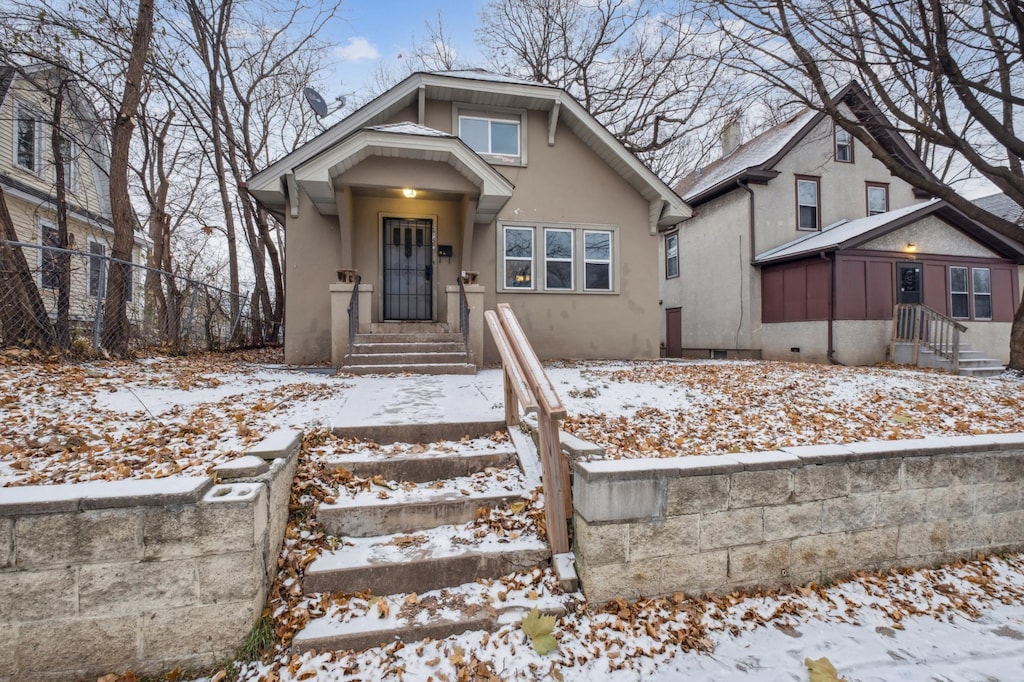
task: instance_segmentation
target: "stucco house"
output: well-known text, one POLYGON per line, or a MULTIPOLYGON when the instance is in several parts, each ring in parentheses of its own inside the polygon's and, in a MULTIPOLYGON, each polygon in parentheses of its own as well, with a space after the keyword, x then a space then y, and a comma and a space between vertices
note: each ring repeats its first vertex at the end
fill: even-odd
POLYGON ((391 367, 425 360, 412 352, 414 339, 394 335, 424 332, 458 332, 465 322, 473 364, 497 361, 497 353, 483 331, 482 311, 505 301, 514 308, 539 355, 546 358, 650 358, 659 355, 658 256, 659 232, 691 216, 687 205, 562 89, 479 71, 415 73, 249 180, 248 191, 283 222, 287 234, 285 356, 288 363, 332 362, 357 367, 356 349, 382 355, 382 340, 399 351, 391 367), (469 304, 469 323, 459 314, 469 304), (359 315, 349 335, 349 318, 359 315))
MULTIPOLYGON (((943 202, 929 199, 895 176, 855 138, 824 115, 807 109, 743 144, 727 146, 721 159, 685 177, 676 188, 695 215, 664 235, 662 243, 662 340, 666 356, 759 358, 869 364, 890 359, 894 312, 898 304, 922 304, 966 328, 963 339, 976 351, 1005 362, 1008 356, 1009 328, 1020 293, 1018 265, 1024 261, 1021 247, 971 220, 943 202)), ((854 82, 836 94, 836 102, 917 173, 930 172, 854 82)))
MULTIPOLYGON (((22 247, 48 311, 53 315, 57 305, 59 259, 56 251, 33 247, 59 247, 56 211, 57 195, 52 135, 57 72, 50 67, 41 65, 18 70, 10 66, 0 66, 0 182, 19 242, 33 246, 22 247)), ((64 246, 73 253, 70 258, 70 314, 73 324, 80 328, 89 327, 94 320, 97 301, 104 293, 106 264, 102 257, 111 254, 113 236, 108 187, 109 147, 97 115, 81 92, 72 82, 66 93, 62 117, 62 151, 68 207, 68 243, 64 246)), ((149 240, 141 230, 136 230, 133 263, 145 263, 148 256, 149 240)), ((130 307, 139 308, 143 305, 143 280, 137 269, 133 268, 130 307)))

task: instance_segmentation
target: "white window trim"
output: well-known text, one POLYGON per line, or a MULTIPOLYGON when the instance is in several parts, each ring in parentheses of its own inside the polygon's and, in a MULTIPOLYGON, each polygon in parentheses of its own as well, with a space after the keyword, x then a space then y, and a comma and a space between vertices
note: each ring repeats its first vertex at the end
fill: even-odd
POLYGON ((519 155, 504 155, 476 152, 484 159, 493 165, 527 166, 527 151, 528 147, 527 130, 527 111, 523 109, 496 107, 480 107, 465 103, 453 102, 452 111, 452 128, 455 136, 460 137, 460 118, 466 117, 491 121, 519 122, 519 155))
POLYGON ((676 232, 665 236, 665 260, 664 264, 665 270, 665 279, 674 279, 680 277, 679 242, 679 234, 676 232), (675 274, 669 274, 669 264, 670 260, 675 260, 675 274), (675 244, 675 256, 671 255, 671 249, 669 245, 670 240, 674 240, 675 244))
POLYGON ((13 156, 12 160, 14 167, 41 178, 44 170, 45 139, 42 122, 43 118, 40 108, 19 99, 15 99, 15 114, 12 129, 13 156), (33 168, 29 168, 20 163, 18 144, 19 125, 23 111, 34 118, 34 131, 33 168))
POLYGON ((854 154, 854 136, 839 125, 834 125, 834 158, 837 163, 854 163, 855 159, 854 154), (841 159, 839 154, 840 146, 840 135, 846 135, 848 142, 845 146, 848 148, 849 155, 849 159, 841 159))
POLYGON ((109 248, 107 243, 95 238, 89 237, 87 240, 87 259, 86 271, 87 275, 86 282, 86 297, 93 299, 97 299, 99 291, 103 291, 105 297, 106 292, 104 291, 106 275, 106 258, 109 248), (96 256, 100 256, 99 261, 100 265, 99 278, 97 282, 97 292, 93 293, 91 285, 93 261, 96 256), (103 254, 94 254, 92 250, 92 244, 97 244, 103 247, 103 254))
POLYGON ((796 230, 804 232, 820 232, 822 229, 821 186, 820 178, 816 178, 811 176, 797 176, 794 188, 796 193, 796 230), (800 200, 800 185, 805 182, 811 184, 815 187, 815 204, 802 204, 800 200), (805 206, 815 208, 815 227, 803 227, 800 223, 801 218, 800 213, 800 209, 805 206))
POLYGON ((971 319, 972 306, 971 287, 971 275, 970 268, 963 266, 949 266, 948 271, 950 302, 950 316, 954 319, 971 319), (967 317, 961 317, 953 315, 953 295, 965 295, 967 298, 967 317), (965 271, 965 283, 966 289, 961 291, 953 291, 953 270, 961 270, 965 271))
POLYGON ((615 252, 615 234, 610 230, 600 229, 583 229, 582 232, 583 243, 581 251, 582 255, 582 261, 583 275, 581 280, 584 292, 600 292, 605 293, 615 291, 616 279, 613 267, 615 252), (608 234, 609 242, 609 253, 607 259, 603 259, 587 258, 586 253, 585 238, 588 233, 595 233, 608 234), (600 289, 591 289, 586 286, 586 265, 591 263, 598 264, 608 264, 609 287, 600 289))
MULTIPOLYGON (((58 230, 56 223, 49 219, 41 217, 38 221, 38 240, 40 247, 50 246, 46 243, 45 236, 45 229, 58 230)), ((43 271, 44 257, 46 253, 45 249, 39 248, 37 285, 40 290, 49 289, 53 287, 43 287, 43 271)))
POLYGON ((992 273, 991 268, 987 267, 970 268, 970 280, 969 285, 971 290, 970 305, 973 320, 988 321, 993 319, 992 314, 993 310, 992 299, 992 273), (978 293, 975 289, 975 278, 974 280, 975 271, 984 270, 988 272, 989 278, 989 292, 978 293), (988 317, 978 317, 976 314, 976 302, 978 296, 987 296, 989 301, 989 309, 990 313, 988 317))
POLYGON ((619 227, 614 225, 572 223, 504 221, 497 222, 496 253, 497 257, 496 290, 500 292, 557 295, 606 295, 619 293, 619 264, 617 256, 619 252, 619 227), (545 247, 543 236, 548 229, 573 231, 573 289, 546 289, 545 253, 541 254, 540 249, 545 247), (505 287, 506 268, 505 245, 505 229, 529 229, 533 231, 532 268, 531 288, 505 287), (584 232, 610 233, 610 260, 585 259, 584 232), (609 271, 610 289, 589 289, 585 287, 585 268, 587 262, 610 264, 609 271), (538 272, 544 267, 545 284, 537 285, 538 272))
POLYGON ((536 290, 537 272, 537 226, 531 225, 505 225, 499 232, 499 252, 502 270, 498 279, 499 289, 514 292, 527 292, 536 290), (506 252, 505 233, 506 229, 525 231, 529 231, 531 236, 531 246, 529 258, 521 257, 509 257, 506 252), (530 262, 530 286, 514 287, 506 285, 509 261, 519 262, 527 260, 530 262))
POLYGON ((65 173, 65 190, 69 193, 74 194, 78 194, 80 190, 80 177, 78 159, 81 149, 79 143, 73 136, 65 135, 68 145, 68 154, 64 157, 65 173))
POLYGON ((543 241, 544 250, 543 254, 544 270, 544 289, 549 291, 568 292, 574 292, 576 284, 575 259, 576 252, 575 235, 572 229, 545 226, 543 229, 544 240, 543 241), (568 233, 570 236, 570 253, 568 258, 549 258, 547 254, 547 237, 548 233, 568 233), (548 286, 547 267, 548 262, 568 262, 570 265, 570 282, 568 287, 552 287, 548 286))

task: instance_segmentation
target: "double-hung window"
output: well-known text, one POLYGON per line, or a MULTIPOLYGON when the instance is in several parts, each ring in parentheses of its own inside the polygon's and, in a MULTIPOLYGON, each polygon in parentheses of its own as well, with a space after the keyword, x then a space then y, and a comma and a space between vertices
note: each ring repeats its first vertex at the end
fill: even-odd
POLYGON ((665 237, 665 274, 666 278, 674 278, 679 276, 678 232, 665 237))
POLYGON ((472 149, 480 154, 509 157, 520 157, 520 119, 489 118, 480 116, 459 115, 459 137, 472 149))
POLYGON ((573 270, 573 230, 567 229, 545 228, 545 290, 572 290, 574 285, 573 270))
POLYGON ((60 143, 60 154, 63 162, 65 190, 75 194, 78 190, 79 177, 78 172, 78 144, 71 138, 66 136, 61 138, 60 143))
POLYGON ((14 143, 15 162, 17 166, 34 174, 41 174, 43 166, 44 136, 42 118, 38 111, 23 103, 16 102, 15 110, 14 143))
POLYGON ((504 268, 504 286, 508 289, 533 289, 533 271, 534 237, 535 229, 531 227, 505 227, 503 236, 504 268))
POLYGON ((99 296, 105 285, 104 281, 106 268, 105 265, 106 246, 102 243, 95 241, 89 241, 89 254, 90 254, 88 271, 89 279, 89 296, 99 296))
POLYGON ((992 311, 991 272, 989 268, 972 268, 973 301, 974 307, 974 319, 992 319, 992 311))
POLYGON ((41 287, 46 288, 58 288, 60 280, 59 269, 59 252, 52 249, 60 247, 58 228, 48 223, 40 223, 40 229, 41 243, 44 248, 41 254, 41 287))
POLYGON ((499 258, 499 281, 505 291, 532 291, 556 293, 614 292, 616 285, 614 252, 616 248, 616 229, 601 229, 597 226, 580 226, 560 224, 507 224, 500 227, 499 258))
POLYGON ((883 183, 875 183, 869 182, 866 186, 867 214, 869 216, 887 212, 889 209, 888 185, 883 183))
POLYGON ((584 243, 585 291, 610 291, 612 287, 612 232, 603 230, 583 230, 584 243))
POLYGON ((853 137, 851 133, 837 125, 834 127, 835 147, 835 160, 839 162, 852 163, 854 160, 854 153, 853 137))
POLYGON ((797 230, 820 230, 820 222, 819 179, 815 177, 803 176, 797 176, 796 181, 797 217, 797 230))
POLYGON ((966 319, 987 320, 992 319, 992 305, 991 272, 990 268, 972 268, 956 266, 949 268, 950 288, 950 305, 951 317, 958 319, 966 319))

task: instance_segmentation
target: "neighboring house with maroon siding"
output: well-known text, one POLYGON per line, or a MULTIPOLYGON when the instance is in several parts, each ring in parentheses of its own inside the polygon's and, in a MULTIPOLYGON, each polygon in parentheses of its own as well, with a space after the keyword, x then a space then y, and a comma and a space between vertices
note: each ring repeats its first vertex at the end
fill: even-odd
MULTIPOLYGON (((745 143, 725 150, 722 158, 683 179, 676 190, 694 210, 694 217, 664 234, 662 245, 663 346, 667 356, 706 357, 742 357, 869 364, 887 360, 896 303, 919 302, 969 328, 964 340, 993 358, 1007 359, 1010 321, 1020 296, 1018 265, 1024 261, 1022 249, 943 203, 929 198, 894 175, 857 140, 819 112, 805 111, 745 143)), ((836 101, 910 168, 919 173, 931 173, 854 82, 836 94, 836 101)), ((736 139, 731 131, 722 140, 736 139)))

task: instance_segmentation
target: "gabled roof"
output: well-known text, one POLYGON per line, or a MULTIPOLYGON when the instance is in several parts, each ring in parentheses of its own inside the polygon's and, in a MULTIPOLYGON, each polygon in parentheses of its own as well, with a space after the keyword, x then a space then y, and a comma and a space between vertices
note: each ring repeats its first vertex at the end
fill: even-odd
POLYGON ((1024 227, 1024 209, 1005 194, 1001 192, 973 200, 973 203, 983 209, 1007 221, 1024 227))
MULTIPOLYGON (((763 132, 716 161, 684 177, 675 188, 678 194, 691 205, 700 204, 735 188, 738 180, 763 184, 780 174, 773 167, 826 117, 826 113, 807 108, 778 125, 763 132)), ((893 128, 886 117, 871 100, 856 81, 850 83, 833 96, 833 101, 846 103, 862 125, 886 146, 893 155, 918 172, 931 176, 931 171, 916 155, 903 138, 893 128)))
POLYGON ((574 99, 560 88, 480 71, 416 72, 324 132, 255 175, 247 183, 249 190, 261 203, 280 215, 288 203, 287 188, 297 168, 330 149, 361 129, 380 126, 404 109, 417 106, 421 95, 427 99, 451 100, 488 107, 515 107, 549 112, 550 120, 563 122, 608 165, 650 202, 652 227, 666 229, 691 216, 693 212, 676 193, 619 142, 574 99))
POLYGON ((810 256, 858 247, 881 236, 934 214, 961 230, 977 241, 1004 257, 1024 263, 1024 246, 1014 243, 964 215, 944 201, 934 199, 891 211, 849 221, 842 221, 817 232, 808 234, 757 255, 754 262, 757 266, 795 260, 810 256))

